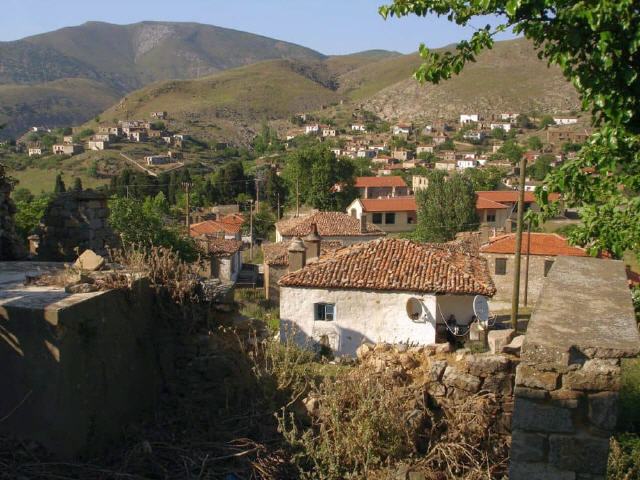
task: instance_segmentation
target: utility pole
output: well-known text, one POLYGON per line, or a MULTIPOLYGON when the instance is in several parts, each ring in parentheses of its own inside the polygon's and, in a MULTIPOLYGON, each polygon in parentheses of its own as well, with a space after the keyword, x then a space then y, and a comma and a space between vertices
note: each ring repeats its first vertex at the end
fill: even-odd
POLYGON ((513 330, 517 330, 518 320, 519 298, 521 267, 521 254, 524 211, 524 204, 527 160, 524 154, 520 161, 519 195, 518 204, 515 254, 514 277, 512 297, 511 316, 511 322, 513 330))
POLYGON ((254 242, 253 235, 253 202, 251 199, 250 204, 250 259, 252 262, 253 258, 253 246, 254 242))
POLYGON ((186 198, 186 223, 187 231, 189 234, 190 230, 190 191, 191 183, 189 182, 183 182, 183 186, 185 190, 186 198))
POLYGON ((280 220, 280 195, 278 191, 277 196, 277 220, 280 220))
POLYGON ((299 217, 299 172, 298 175, 296 177, 296 217, 299 217))
POLYGON ((530 257, 531 245, 531 218, 528 222, 527 233, 527 249, 525 269, 525 277, 524 300, 524 306, 526 307, 528 303, 528 294, 529 272, 530 257))
POLYGON ((256 178, 256 211, 260 210, 259 209, 260 193, 260 180, 256 178))

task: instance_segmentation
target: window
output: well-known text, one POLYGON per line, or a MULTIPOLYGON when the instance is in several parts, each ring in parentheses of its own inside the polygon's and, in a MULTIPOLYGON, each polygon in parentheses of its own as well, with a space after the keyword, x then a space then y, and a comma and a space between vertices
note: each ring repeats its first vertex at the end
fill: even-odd
POLYGON ((382 213, 373 213, 372 218, 372 222, 375 224, 382 224, 382 213))
POLYGON ((335 318, 335 304, 323 303, 317 303, 314 305, 315 309, 315 321, 333 321, 335 318))
POLYGON ((506 267, 507 259, 505 258, 496 258, 495 261, 495 274, 498 275, 506 275, 506 267))
POLYGON ((486 221, 490 223, 494 223, 496 220, 496 211, 494 210, 487 210, 486 221))
POLYGON ((395 213, 386 213, 385 216, 385 224, 395 224, 395 213))
POLYGON ((554 260, 545 260, 544 265, 544 277, 547 277, 550 270, 554 263, 554 260))

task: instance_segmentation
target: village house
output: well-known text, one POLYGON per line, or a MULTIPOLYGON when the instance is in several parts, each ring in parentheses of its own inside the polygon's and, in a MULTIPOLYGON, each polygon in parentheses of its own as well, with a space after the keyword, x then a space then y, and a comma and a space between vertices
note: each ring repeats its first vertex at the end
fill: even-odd
POLYGON ((116 137, 121 137, 123 132, 122 133, 122 128, 118 126, 104 126, 98 128, 98 134, 114 135, 116 137))
POLYGON ((359 149, 356 154, 357 159, 358 158, 367 158, 371 159, 375 158, 375 157, 377 153, 375 150, 369 149, 359 149))
POLYGON ((429 179, 427 176, 419 175, 413 175, 412 178, 412 189, 414 193, 420 190, 424 190, 424 189, 428 188, 429 183, 429 179))
POLYGON ((461 158, 463 159, 458 159, 456 162, 456 168, 459 170, 464 170, 468 168, 476 168, 478 164, 477 165, 477 160, 474 159, 476 158, 461 158))
POLYGON ((63 143, 67 144, 71 144, 74 143, 74 140, 72 135, 64 135, 63 138, 63 143))
POLYGON ((392 127, 392 131, 393 135, 400 136, 406 136, 410 135, 412 129, 411 125, 405 124, 397 124, 392 127))
MULTIPOLYGON (((517 206, 519 194, 518 190, 502 190, 498 191, 477 191, 476 195, 478 199, 483 201, 483 209, 488 210, 485 222, 481 218, 481 223, 487 223, 489 226, 504 230, 511 233, 512 227, 515 223, 517 212, 517 206), (491 212, 493 209, 497 210, 494 220, 491 212), (506 217, 503 213, 506 208, 506 217), (502 208, 497 206, 502 204, 502 208)), ((534 213, 539 211, 535 196, 533 192, 525 192, 524 203, 525 212, 531 209, 534 213)), ((551 201, 555 201, 560 200, 560 195, 553 193, 548 195, 551 201)), ((561 210, 563 205, 560 205, 561 210)))
MULTIPOLYGON (((480 230, 486 232, 484 239, 488 239, 492 232, 504 231, 512 213, 512 207, 484 197, 476 194, 476 211, 480 224, 480 230)), ((509 225, 509 230, 511 226, 509 225)))
POLYGON ((547 143, 559 146, 564 143, 572 143, 581 144, 587 141, 590 136, 590 132, 585 129, 583 130, 576 130, 559 127, 547 127, 547 143))
POLYGON ((363 124, 352 124, 351 126, 351 130, 353 131, 362 132, 366 132, 366 126, 363 124))
POLYGON ((490 130, 498 129, 502 129, 503 131, 508 132, 511 130, 513 125, 510 123, 491 123, 490 126, 490 130))
POLYGON ((309 125, 306 125, 305 128, 305 134, 309 135, 313 134, 317 134, 320 130, 320 125, 318 124, 313 124, 309 125))
POLYGON ((83 147, 78 144, 54 144, 53 147, 53 153, 56 155, 73 155, 81 153, 83 151, 83 147))
POLYGON ((372 159, 372 163, 380 165, 390 165, 394 164, 398 162, 395 158, 385 155, 377 155, 376 157, 372 159))
POLYGON ((458 157, 455 151, 453 150, 442 150, 439 155, 445 161, 455 161, 458 157))
POLYGON ((313 223, 317 228, 318 234, 327 241, 338 241, 345 245, 373 240, 386 235, 379 227, 366 222, 341 212, 317 212, 309 215, 280 220, 276 225, 276 242, 289 242, 295 237, 304 237, 311 232, 313 223))
POLYGON ((490 297, 496 292, 484 259, 463 253, 446 245, 420 244, 405 240, 389 238, 343 248, 331 255, 307 265, 298 239, 293 241, 291 247, 290 273, 280 278, 280 337, 283 342, 291 339, 304 348, 328 347, 337 355, 354 356, 358 347, 364 342, 418 345, 432 344, 445 340, 447 330, 466 326, 474 320, 473 301, 479 295, 490 297))
MULTIPOLYGON (((520 291, 520 302, 524 303, 525 285, 525 278, 527 270, 527 254, 529 254, 528 285, 528 305, 533 305, 537 299, 544 281, 558 256, 576 256, 583 257, 587 256, 587 252, 582 248, 569 245, 566 239, 557 234, 541 233, 524 233, 522 240, 522 249, 520 291)), ((511 303, 515 270, 515 234, 510 233, 492 238, 484 245, 480 246, 480 255, 487 260, 497 291, 491 302, 494 308, 508 308, 511 303)))
POLYGON ((471 123, 478 123, 480 119, 478 114, 461 114, 460 117, 460 124, 463 125, 471 123))
POLYGON ((178 160, 183 158, 183 154, 182 152, 174 151, 168 151, 167 154, 168 157, 174 160, 178 160))
POLYGON ((108 149, 109 143, 108 141, 103 140, 99 140, 95 138, 92 138, 87 142, 88 150, 95 151, 100 151, 108 149))
POLYGON ((409 160, 413 158, 413 152, 409 150, 402 148, 398 149, 395 149, 392 153, 393 158, 394 158, 400 161, 405 161, 409 160))
POLYGON ((243 217, 218 216, 218 219, 214 220, 207 220, 190 225, 190 235, 195 238, 202 236, 222 238, 230 240, 242 240, 242 226, 244 222, 243 217))
POLYGON ((519 114, 517 113, 500 113, 498 116, 499 119, 503 121, 507 121, 511 123, 513 123, 516 121, 519 114))
POLYGON ((228 239, 205 235, 196 239, 197 243, 205 253, 203 265, 199 273, 207 278, 216 278, 226 283, 235 283, 242 268, 242 241, 234 239, 228 239))
POLYGON ((399 197, 360 199, 362 198, 355 199, 347 208, 347 212, 351 216, 361 220, 365 219, 367 224, 373 224, 388 233, 400 233, 414 231, 417 221, 417 209, 415 199, 412 195, 405 197, 399 197))
POLYGON ((394 164, 382 166, 373 171, 379 176, 386 176, 395 175, 400 172, 404 172, 406 169, 403 164, 394 164))
MULTIPOLYGON (((289 272, 290 242, 275 242, 277 243, 262 244, 263 258, 263 280, 265 292, 265 297, 271 302, 276 305, 279 303, 280 293, 278 282, 281 277, 289 272)), ((344 246, 342 242, 338 241, 326 241, 322 239, 312 225, 310 233, 303 238, 304 251, 306 264, 316 261, 320 258, 344 246), (318 257, 317 252, 320 252, 318 257)))
POLYGON ((167 112, 163 111, 160 111, 156 112, 151 112, 151 118, 162 120, 166 119, 167 115, 167 112))
POLYGON ((142 142, 146 141, 148 137, 147 132, 146 130, 138 129, 134 130, 130 130, 127 136, 130 141, 137 142, 142 142))
POLYGON ((465 140, 479 142, 483 140, 484 136, 484 132, 477 130, 469 130, 465 132, 464 131, 463 137, 465 140))
POLYGON ((448 140, 448 136, 444 133, 441 133, 433 137, 433 140, 435 146, 440 145, 444 143, 448 140))
POLYGON ((152 155, 144 157, 145 161, 149 166, 158 165, 170 164, 176 162, 173 158, 168 155, 152 155))
POLYGON ((450 171, 455 171, 457 167, 457 164, 455 160, 442 160, 434 163, 434 166, 435 170, 450 171))
POLYGON ((394 197, 399 196, 408 196, 409 190, 403 178, 399 176, 385 176, 383 177, 357 177, 355 181, 355 187, 358 191, 359 197, 367 199, 372 198, 394 197))
POLYGON ((116 138, 114 134, 104 133, 97 133, 91 137, 91 140, 107 142, 111 142, 115 140, 116 138))
POLYGON ((30 157, 35 156, 39 156, 43 154, 43 150, 41 146, 39 145, 33 145, 28 147, 28 156, 30 157))
POLYGON ((419 145, 416 147, 416 151, 417 155, 419 155, 423 153, 434 153, 434 146, 432 145, 419 145))
POLYGON ((556 125, 568 125, 577 124, 578 122, 578 118, 574 117, 553 117, 553 119, 556 125))
POLYGON ((337 130, 333 127, 323 127, 322 130, 322 136, 325 137, 336 137, 337 133, 337 130))

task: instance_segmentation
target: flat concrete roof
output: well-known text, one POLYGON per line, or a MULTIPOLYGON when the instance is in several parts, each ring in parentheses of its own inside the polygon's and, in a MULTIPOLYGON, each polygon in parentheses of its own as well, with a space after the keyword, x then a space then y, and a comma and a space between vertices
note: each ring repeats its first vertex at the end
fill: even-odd
POLYGON ((105 293, 104 291, 80 294, 67 294, 62 286, 45 286, 23 285, 28 276, 35 276, 43 274, 51 274, 64 269, 66 264, 55 262, 0 262, 0 308, 20 308, 37 310, 48 309, 59 310, 105 293))
POLYGON ((522 356, 527 361, 547 361, 565 364, 573 363, 575 356, 583 355, 589 358, 616 358, 636 356, 640 350, 640 340, 630 291, 628 287, 624 264, 620 261, 573 257, 558 257, 555 262, 543 287, 528 325, 522 356))

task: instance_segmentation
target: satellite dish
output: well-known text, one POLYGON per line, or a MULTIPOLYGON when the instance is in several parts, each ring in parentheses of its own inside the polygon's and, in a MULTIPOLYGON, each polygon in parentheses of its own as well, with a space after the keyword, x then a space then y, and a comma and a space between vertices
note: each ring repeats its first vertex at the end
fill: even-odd
POLYGON ((486 325, 489 319, 489 306, 486 297, 478 295, 474 297, 473 303, 473 307, 474 313, 476 317, 480 323, 486 325))
POLYGON ((412 321, 416 322, 420 321, 423 311, 423 307, 422 303, 419 299, 415 298, 409 298, 406 303, 406 311, 408 316, 412 321))

